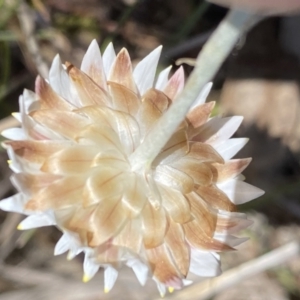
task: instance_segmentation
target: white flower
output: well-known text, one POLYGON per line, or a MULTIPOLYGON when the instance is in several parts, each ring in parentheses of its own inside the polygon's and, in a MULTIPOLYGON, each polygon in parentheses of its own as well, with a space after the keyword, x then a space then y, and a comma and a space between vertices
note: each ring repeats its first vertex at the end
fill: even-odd
POLYGON ((105 269, 105 291, 109 291, 115 283, 120 267, 126 265, 132 268, 142 285, 150 275, 156 282, 162 296, 167 288, 178 289, 190 282, 185 279, 189 272, 205 277, 217 276, 221 273, 218 252, 230 250, 245 240, 232 235, 250 224, 245 215, 235 212, 235 205, 246 202, 261 195, 262 191, 244 182, 240 174, 249 163, 251 159, 231 159, 248 141, 244 138, 230 139, 242 121, 242 117, 222 118, 210 118, 214 102, 204 103, 212 84, 207 84, 182 123, 155 159, 142 169, 134 170, 132 156, 184 86, 184 73, 181 67, 168 79, 170 67, 160 73, 154 86, 154 79, 161 48, 157 48, 139 63, 133 71, 128 53, 124 48, 116 56, 111 43, 101 57, 97 43, 93 41, 84 57, 80 70, 69 63, 62 65, 59 57, 55 56, 47 82, 39 76, 36 81, 36 93, 25 90, 20 99, 20 113, 13 114, 22 124, 22 128, 8 129, 1 134, 11 140, 4 143, 10 158, 10 166, 14 173, 12 181, 19 193, 0 202, 0 209, 28 214, 27 218, 19 225, 20 230, 51 225, 57 226, 63 233, 55 248, 56 255, 69 251, 68 258, 72 258, 81 252, 85 253, 83 281, 91 279, 101 266, 105 269))

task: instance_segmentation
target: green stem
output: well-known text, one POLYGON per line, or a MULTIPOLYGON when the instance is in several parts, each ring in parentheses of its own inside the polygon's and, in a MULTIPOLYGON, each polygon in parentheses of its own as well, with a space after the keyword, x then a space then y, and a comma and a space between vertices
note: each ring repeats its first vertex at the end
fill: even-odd
POLYGON ((166 113, 162 116, 153 129, 147 136, 144 141, 135 151, 130 157, 130 162, 133 170, 141 171, 149 169, 153 161, 184 119, 189 109, 207 82, 212 80, 215 75, 235 45, 241 35, 258 19, 254 14, 247 12, 232 10, 221 23, 203 48, 198 56, 194 70, 190 76, 183 91, 179 95, 166 113))

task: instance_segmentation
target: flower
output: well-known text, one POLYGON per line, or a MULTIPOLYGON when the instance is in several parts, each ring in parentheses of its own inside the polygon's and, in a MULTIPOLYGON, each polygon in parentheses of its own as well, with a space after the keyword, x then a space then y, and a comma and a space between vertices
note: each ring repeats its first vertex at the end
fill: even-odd
POLYGON ((119 268, 124 264, 132 268, 142 285, 150 274, 156 282, 162 296, 167 288, 178 289, 189 283, 187 277, 190 272, 203 277, 217 276, 220 272, 218 252, 230 250, 245 240, 231 235, 252 224, 244 214, 236 212, 236 204, 244 203, 262 194, 261 190, 244 182, 241 173, 252 159, 231 159, 248 141, 244 138, 230 138, 242 122, 242 117, 220 118, 209 118, 215 102, 204 103, 212 84, 207 84, 180 125, 156 158, 137 170, 132 167, 135 163, 133 154, 143 142, 158 120, 162 117, 184 86, 184 72, 180 67, 169 80, 170 67, 160 72, 154 88, 153 84, 161 47, 157 48, 139 63, 133 71, 130 58, 126 49, 122 49, 116 57, 112 44, 108 45, 102 57, 97 43, 93 41, 83 59, 80 70, 69 63, 62 64, 58 55, 54 58, 48 81, 40 77, 36 79, 35 93, 25 90, 20 99, 20 113, 13 114, 22 124, 22 128, 7 129, 1 134, 8 139, 4 144, 8 151, 10 168, 14 171, 12 182, 19 193, 0 202, 0 208, 29 215, 19 226, 19 230, 51 225, 57 226, 63 233, 55 248, 56 255, 69 251, 68 258, 72 258, 81 252, 85 253, 83 281, 89 281, 101 266, 105 269, 105 291, 109 291, 116 281, 119 268))

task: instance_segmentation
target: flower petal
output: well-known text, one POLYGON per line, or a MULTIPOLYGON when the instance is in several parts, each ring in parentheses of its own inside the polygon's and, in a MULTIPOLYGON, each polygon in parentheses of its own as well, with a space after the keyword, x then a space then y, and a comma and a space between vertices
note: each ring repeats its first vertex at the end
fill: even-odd
POLYGON ((82 174, 89 171, 92 165, 94 159, 99 152, 98 148, 92 146, 74 145, 70 147, 66 147, 47 158, 41 168, 41 171, 45 172, 49 172, 53 174, 60 174, 64 175, 69 174, 78 174, 78 173, 82 174))
POLYGON ((136 86, 133 76, 132 71, 132 66, 130 58, 128 53, 126 49, 124 47, 118 54, 111 68, 108 78, 108 80, 119 84, 124 86, 135 93, 137 93, 137 89, 136 86))
POLYGON ((210 120, 203 125, 198 128, 198 134, 192 140, 202 142, 208 143, 212 145, 225 141, 231 137, 236 131, 240 125, 244 117, 238 116, 233 116, 235 117, 221 118, 215 117, 210 120))
POLYGON ((181 276, 179 272, 176 268, 172 261, 171 257, 165 245, 164 244, 155 248, 146 250, 147 257, 150 263, 152 270, 153 275, 159 282, 164 284, 164 285, 179 289, 182 287, 182 281, 181 276))
MULTIPOLYGON (((200 92, 198 96, 192 105, 190 109, 190 112, 199 106, 201 106, 205 103, 206 99, 208 96, 210 92, 213 85, 213 84, 214 83, 210 82, 206 84, 200 92)), ((207 103, 208 104, 212 102, 207 103)))
POLYGON ((111 68, 116 58, 116 56, 114 48, 112 43, 110 42, 106 48, 103 54, 103 64, 104 70, 106 77, 107 78, 108 78, 111 68))
POLYGON ((236 206, 232 203, 225 193, 214 185, 210 185, 212 186, 198 186, 196 190, 196 193, 209 204, 212 208, 219 209, 227 211, 234 211, 236 210, 236 206))
POLYGON ((67 73, 63 67, 59 55, 56 55, 52 63, 49 73, 49 82, 53 90, 59 95, 68 101, 75 106, 78 106, 80 102, 79 103, 79 98, 75 91, 73 90, 67 73))
POLYGON ((157 80, 155 87, 158 90, 164 90, 168 82, 168 78, 170 71, 172 68, 172 66, 170 66, 168 67, 162 71, 160 73, 157 80))
POLYGON ((28 199, 26 197, 23 193, 18 193, 16 194, 0 201, 0 209, 11 212, 24 213, 24 207, 28 199))
POLYGON ((185 230, 186 239, 191 246, 197 249, 220 251, 233 250, 229 246, 218 241, 212 238, 213 236, 216 224, 216 215, 208 209, 204 201, 198 196, 194 192, 187 195, 191 205, 192 212, 195 217, 193 221, 183 224, 184 232, 185 230))
POLYGON ((82 193, 85 183, 85 177, 80 175, 74 176, 65 177, 62 179, 57 180, 40 190, 35 193, 30 201, 26 203, 26 208, 32 210, 43 211, 49 209, 60 209, 76 205, 82 203, 82 193))
POLYGON ((210 145, 204 143, 198 142, 192 142, 191 144, 190 142, 190 147, 189 151, 183 159, 194 159, 200 162, 213 162, 224 163, 223 159, 215 149, 210 145))
POLYGON ((140 127, 142 132, 142 136, 146 136, 150 130, 157 121, 167 109, 169 105, 169 100, 164 93, 154 89, 149 89, 144 95, 141 102, 138 117, 140 127))
POLYGON ((161 195, 163 207, 165 208, 170 216, 173 220, 174 221, 181 224, 190 221, 192 217, 191 214, 190 207, 189 203, 182 193, 174 189, 167 187, 163 185, 159 184, 158 187, 161 195))
POLYGON ((140 253, 143 242, 142 240, 141 227, 141 222, 139 218, 135 218, 137 219, 132 219, 127 222, 124 226, 121 232, 113 239, 112 243, 117 246, 126 248, 126 249, 131 251, 133 254, 140 253))
POLYGON ((64 253, 70 249, 70 239, 68 234, 64 233, 56 244, 55 246, 54 253, 55 256, 59 255, 64 253))
POLYGON ((164 239, 167 227, 167 221, 164 209, 161 207, 158 209, 153 208, 148 202, 144 208, 141 215, 142 217, 142 222, 143 240, 145 248, 149 249, 156 247, 162 243, 164 239))
POLYGON ((225 212, 223 211, 218 213, 217 219, 216 232, 221 233, 238 233, 239 231, 244 229, 248 227, 253 224, 253 221, 247 219, 245 214, 241 213, 237 213, 225 212))
POLYGON ((70 142, 66 141, 50 141, 48 140, 44 141, 24 140, 19 141, 5 141, 4 144, 5 147, 10 146, 14 150, 15 154, 32 163, 42 164, 48 157, 56 152, 61 150, 70 145, 70 142))
POLYGON ((176 189, 184 194, 191 192, 194 186, 194 182, 191 176, 190 176, 185 173, 167 165, 158 165, 155 171, 154 179, 158 182, 170 188, 176 189))
POLYGON ((68 65, 68 73, 73 84, 80 98, 80 102, 82 106, 91 105, 110 105, 110 100, 109 96, 105 90, 105 89, 101 87, 96 83, 88 76, 77 68, 72 65, 68 65))
POLYGON ((104 90, 107 90, 106 76, 105 76, 103 64, 101 56, 101 53, 98 44, 95 39, 91 42, 91 43, 88 49, 83 58, 81 65, 81 70, 87 74, 98 86, 104 90))
POLYGON ((182 66, 178 68, 178 69, 173 75, 168 82, 166 86, 163 91, 169 98, 173 101, 178 94, 183 90, 184 84, 184 71, 182 66))
POLYGON ((126 264, 127 264, 128 267, 131 267, 135 274, 138 280, 142 286, 144 286, 148 277, 148 267, 137 259, 129 259, 126 264))
POLYGON ((139 126, 136 120, 128 114, 123 112, 110 109, 106 107, 96 106, 88 106, 76 111, 83 113, 90 118, 93 122, 102 126, 104 125, 112 128, 118 136, 121 143, 126 153, 129 154, 133 152, 135 148, 139 145, 140 141, 140 133, 139 126))
POLYGON ((27 137, 25 132, 24 129, 20 128, 8 128, 10 129, 6 129, 1 132, 1 135, 6 138, 14 141, 18 141, 26 139, 27 137))
POLYGON ((149 89, 153 87, 153 84, 157 66, 160 55, 163 46, 159 46, 148 55, 136 65, 133 74, 134 79, 137 85, 137 87, 140 93, 140 95, 144 95, 145 92, 149 89))
POLYGON ((21 191, 26 195, 29 197, 38 192, 42 189, 52 184, 57 180, 61 179, 63 177, 56 175, 51 174, 39 173, 34 175, 26 172, 21 172, 12 175, 11 180, 12 183, 17 190, 21 191))
POLYGON ((250 158, 247 158, 243 159, 238 159, 230 160, 226 162, 223 164, 215 163, 211 165, 211 169, 213 173, 214 177, 214 182, 220 183, 229 179, 232 179, 236 177, 248 166, 252 159, 250 158))
POLYGON ((185 132, 184 128, 177 131, 176 131, 170 139, 165 145, 158 156, 156 158, 153 163, 153 165, 164 164, 168 164, 177 159, 183 156, 188 152, 189 148, 189 144, 187 140, 186 132, 185 132))
POLYGON ((121 196, 115 196, 108 199, 98 204, 92 212, 88 209, 86 213, 83 211, 81 216, 77 216, 72 220, 70 225, 75 227, 86 229, 92 233, 92 238, 89 242, 89 247, 96 247, 102 244, 110 239, 120 232, 124 226, 128 219, 127 215, 124 211, 121 199, 121 196))
POLYGON ((122 201, 124 206, 129 213, 129 218, 133 218, 138 216, 141 212, 145 205, 147 200, 146 191, 145 193, 146 187, 146 185, 143 179, 138 175, 134 173, 130 172, 131 173, 127 173, 126 177, 127 185, 125 190, 123 194, 122 201))
POLYGON ((217 184, 218 188, 223 191, 234 204, 242 204, 261 196, 264 194, 264 191, 256 187, 246 183, 242 181, 233 179, 234 180, 228 180, 228 181, 217 184))
POLYGON ((190 176, 193 180, 195 184, 204 185, 206 186, 212 184, 213 174, 210 167, 204 163, 197 161, 199 160, 191 159, 186 159, 182 158, 176 162, 172 163, 171 166, 185 173, 190 176))
POLYGON ((109 82, 109 89, 112 96, 114 109, 122 111, 131 115, 131 116, 135 116, 139 108, 140 102, 140 101, 136 93, 129 89, 125 86, 114 82, 109 82))
POLYGON ((103 201, 115 196, 120 196, 123 191, 124 184, 121 179, 124 179, 122 171, 117 169, 107 168, 99 168, 94 171, 92 175, 88 177, 85 184, 82 202, 85 207, 95 204, 102 203, 102 207, 110 200, 103 201))
POLYGON ((47 226, 56 225, 56 223, 53 214, 50 212, 49 212, 45 214, 35 214, 30 216, 25 219, 18 225, 18 229, 21 230, 25 230, 29 229, 42 227, 47 226))
POLYGON ((117 279, 118 275, 118 271, 111 266, 107 266, 104 272, 104 289, 105 293, 108 293, 113 287, 117 279))
POLYGON ((101 126, 96 124, 92 124, 85 127, 79 129, 77 133, 75 131, 74 135, 75 134, 74 138, 79 144, 96 145, 97 145, 101 148, 99 148, 102 152, 106 151, 110 149, 117 151, 117 150, 121 151, 123 147, 122 146, 118 137, 114 130, 109 127, 105 126, 101 126))
POLYGON ((194 129, 197 128, 204 124, 208 119, 215 105, 215 102, 209 102, 201 105, 199 105, 191 110, 190 111, 187 115, 187 119, 190 123, 191 125, 189 129, 188 135, 191 139, 196 133, 197 135, 197 130, 194 129))
POLYGON ((68 138, 73 139, 76 135, 81 129, 89 124, 89 120, 73 112, 58 111, 46 110, 39 110, 31 113, 32 118, 41 124, 42 124, 48 127, 54 131, 68 138))
POLYGON ((223 160, 228 160, 230 159, 246 145, 249 140, 248 138, 231 138, 233 139, 226 140, 215 145, 213 145, 214 149, 225 159, 223 160))
POLYGON ((247 241, 250 238, 239 238, 229 234, 224 234, 216 233, 213 238, 219 241, 228 245, 233 248, 247 241))
POLYGON ((165 244, 167 245, 168 249, 169 250, 178 269, 184 277, 186 277, 189 270, 190 260, 190 250, 188 245, 185 240, 185 237, 184 232, 181 225, 171 220, 169 221, 169 225, 165 238, 165 244))
POLYGON ((84 273, 83 282, 86 282, 93 278, 94 276, 98 271, 100 267, 100 264, 95 262, 95 260, 90 253, 86 253, 84 259, 83 267, 84 273))
POLYGON ((199 276, 204 277, 210 277, 219 276, 221 273, 220 261, 212 253, 191 248, 191 257, 190 272, 199 276))
POLYGON ((52 88, 42 77, 38 76, 36 79, 35 84, 35 90, 39 98, 41 105, 40 109, 53 109, 58 110, 69 111, 75 108, 73 105, 66 101, 57 94, 56 93, 52 88))

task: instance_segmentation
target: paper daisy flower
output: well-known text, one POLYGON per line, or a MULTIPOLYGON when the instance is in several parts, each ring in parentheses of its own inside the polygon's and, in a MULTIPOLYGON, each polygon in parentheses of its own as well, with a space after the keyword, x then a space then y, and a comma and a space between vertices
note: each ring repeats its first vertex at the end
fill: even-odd
POLYGON ((167 288, 179 289, 188 283, 187 277, 190 272, 203 277, 220 275, 219 257, 218 252, 232 249, 245 240, 231 235, 251 224, 244 214, 236 212, 236 204, 241 204, 261 195, 262 191, 244 182, 241 173, 249 163, 250 159, 231 159, 248 141, 244 138, 230 138, 242 122, 242 117, 220 118, 209 118, 215 103, 204 103, 212 84, 207 84, 200 94, 187 115, 154 160, 137 169, 134 154, 157 122, 161 118, 184 87, 184 72, 180 67, 169 80, 170 67, 161 71, 154 85, 154 80, 161 47, 157 48, 133 68, 127 50, 123 49, 116 55, 111 43, 101 55, 97 42, 93 41, 83 59, 80 70, 69 63, 62 64, 58 55, 51 66, 48 80, 37 77, 35 93, 25 90, 19 101, 21 112, 13 114, 21 123, 23 127, 6 130, 1 134, 9 140, 2 143, 8 152, 10 167, 13 171, 12 182, 19 193, 0 202, 2 210, 18 212, 29 216, 19 224, 19 230, 52 225, 56 226, 64 233, 55 248, 55 255, 69 251, 68 257, 72 258, 81 252, 85 252, 84 269, 84 281, 91 279, 100 267, 104 267, 105 291, 109 291, 115 283, 120 267, 126 265, 132 268, 141 284, 145 284, 147 277, 153 277, 162 296, 167 288))

